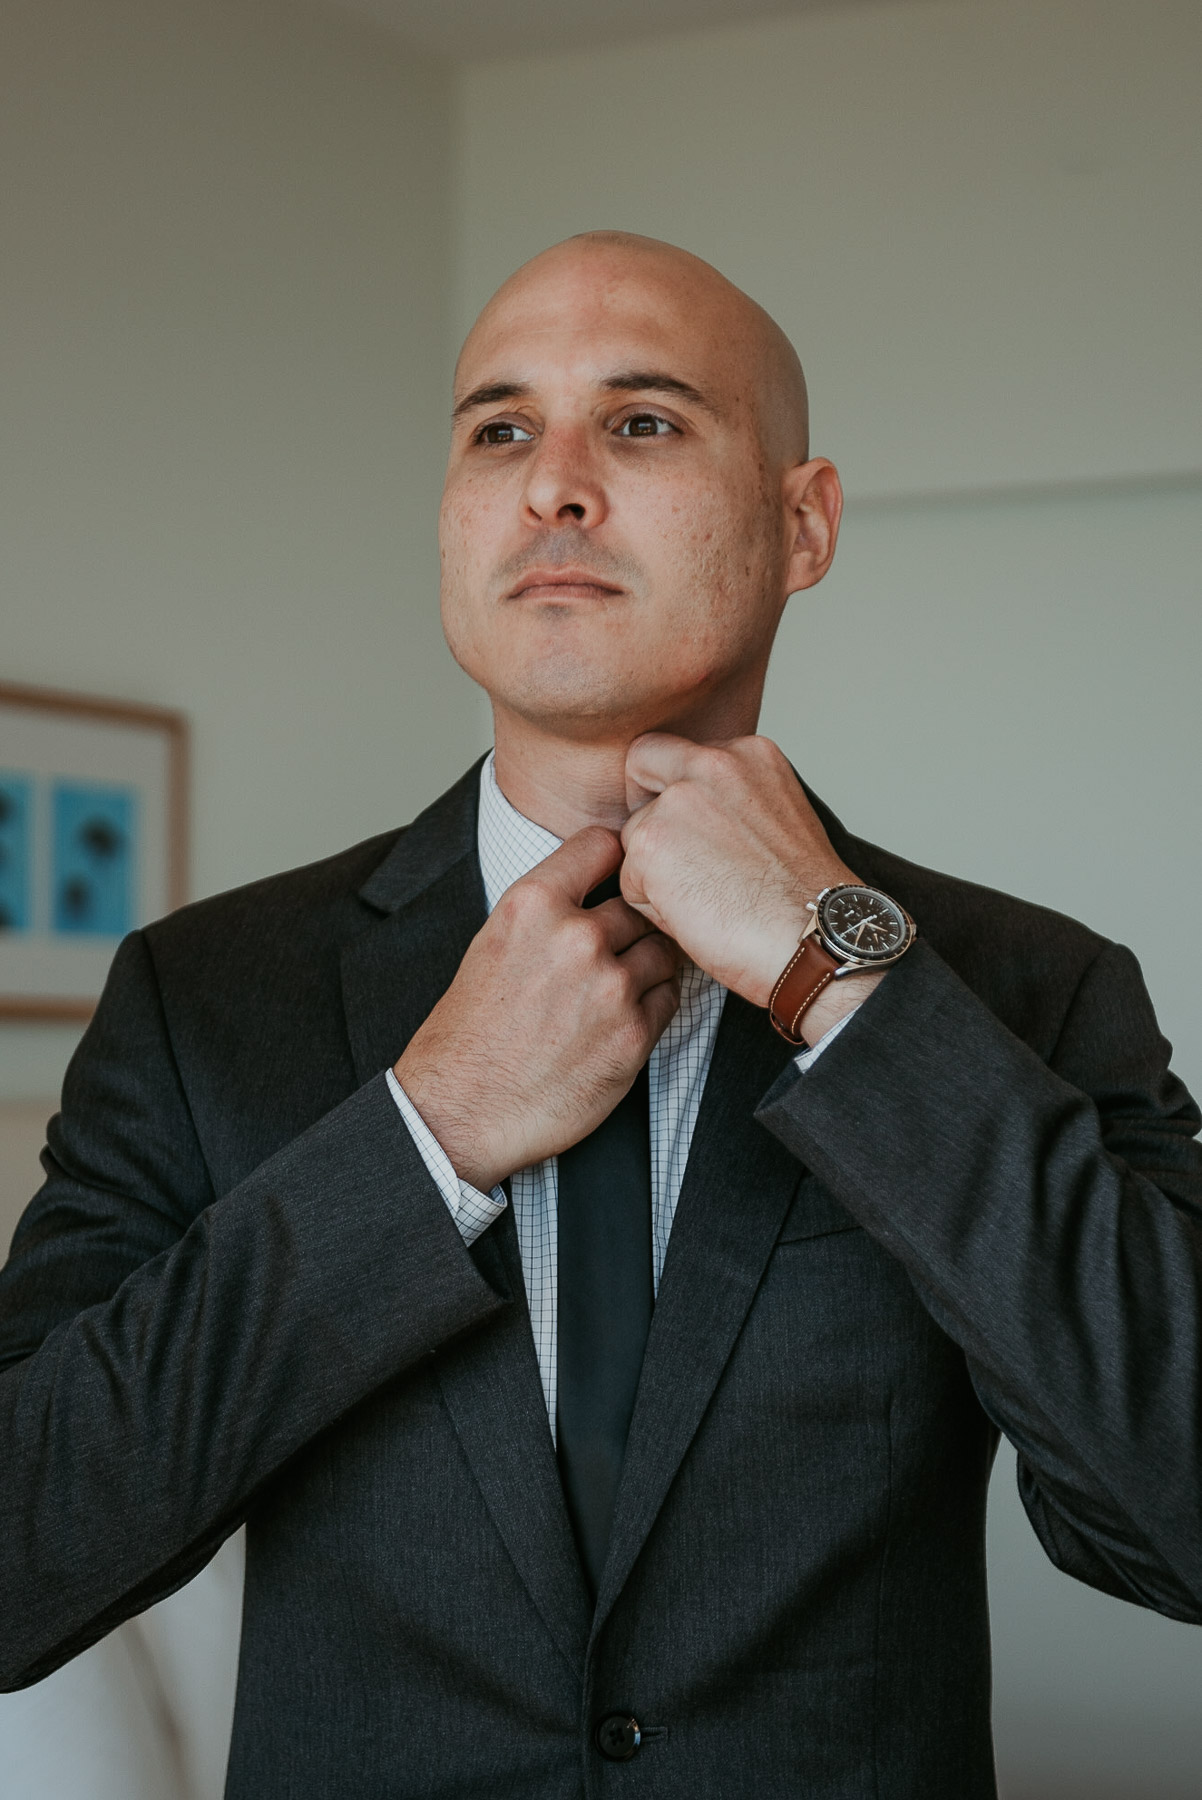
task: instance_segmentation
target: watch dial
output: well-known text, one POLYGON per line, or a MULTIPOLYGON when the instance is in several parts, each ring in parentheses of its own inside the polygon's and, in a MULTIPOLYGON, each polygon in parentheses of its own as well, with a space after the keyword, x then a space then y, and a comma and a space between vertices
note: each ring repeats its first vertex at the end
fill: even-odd
POLYGON ((864 887, 848 885, 837 888, 822 903, 820 921, 823 933, 835 946, 857 959, 869 962, 893 957, 903 948, 909 935, 908 923, 900 908, 886 896, 875 890, 864 887))

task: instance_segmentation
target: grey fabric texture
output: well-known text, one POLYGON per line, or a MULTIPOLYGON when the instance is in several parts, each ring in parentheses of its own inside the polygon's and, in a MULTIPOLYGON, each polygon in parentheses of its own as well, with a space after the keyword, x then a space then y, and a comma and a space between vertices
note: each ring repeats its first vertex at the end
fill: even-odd
POLYGON ((381 1077, 446 987, 483 915, 472 772, 402 834, 183 911, 127 941, 69 1074, 45 1158, 47 1182, 24 1215, 0 1289, 0 1686, 28 1684, 191 1575, 242 1520, 249 1531, 245 1619, 228 1793, 232 1800, 574 1800, 637 1792, 651 1800, 993 1800, 983 1509, 999 1429, 1018 1445, 1024 1502, 1051 1558, 1081 1579, 1181 1619, 1202 1619, 1202 1236, 1198 1110, 1174 1077, 1133 957, 1065 918, 902 862, 825 822, 843 859, 913 912, 923 937, 804 1078, 762 1013, 732 996, 725 1009, 662 1276, 595 1613, 589 1604, 559 1485, 510 1212, 466 1249, 381 1077), (599 1718, 628 1710, 645 1734, 631 1763, 607 1763, 593 1744, 599 1718))

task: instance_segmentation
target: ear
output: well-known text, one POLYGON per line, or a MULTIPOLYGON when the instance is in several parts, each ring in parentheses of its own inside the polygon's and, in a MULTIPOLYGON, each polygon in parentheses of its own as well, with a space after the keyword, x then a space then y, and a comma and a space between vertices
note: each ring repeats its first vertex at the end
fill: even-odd
POLYGON ((827 573, 834 556, 843 507, 843 493, 837 470, 827 458, 816 458, 787 469, 781 481, 789 543, 785 591, 786 595, 814 586, 827 573))

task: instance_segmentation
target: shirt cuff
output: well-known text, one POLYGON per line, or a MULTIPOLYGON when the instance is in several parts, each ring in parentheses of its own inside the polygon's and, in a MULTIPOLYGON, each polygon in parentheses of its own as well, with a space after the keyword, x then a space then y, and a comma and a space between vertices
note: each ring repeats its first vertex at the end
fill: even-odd
POLYGON ((833 1024, 816 1044, 803 1050, 793 1059, 796 1067, 803 1074, 813 1067, 818 1058, 831 1044, 859 1009, 858 1005, 833 1024))
POLYGON ((459 1179, 446 1153, 403 1089, 391 1068, 386 1071, 386 1080, 392 1096, 429 1173, 437 1186, 465 1243, 469 1246, 500 1216, 508 1203, 503 1189, 499 1185, 488 1195, 459 1179))

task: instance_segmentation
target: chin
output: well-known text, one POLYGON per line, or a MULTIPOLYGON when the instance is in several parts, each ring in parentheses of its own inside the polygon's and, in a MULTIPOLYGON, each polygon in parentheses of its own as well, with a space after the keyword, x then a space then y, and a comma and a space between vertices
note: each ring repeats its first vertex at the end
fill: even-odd
POLYGON ((664 710, 664 696, 650 694, 627 675, 613 675, 592 665, 564 664, 558 657, 553 667, 545 664, 523 671, 521 678, 504 684, 480 680, 495 702, 532 723, 568 736, 594 736, 600 731, 608 733, 630 727, 631 736, 649 727, 642 722, 664 710))

